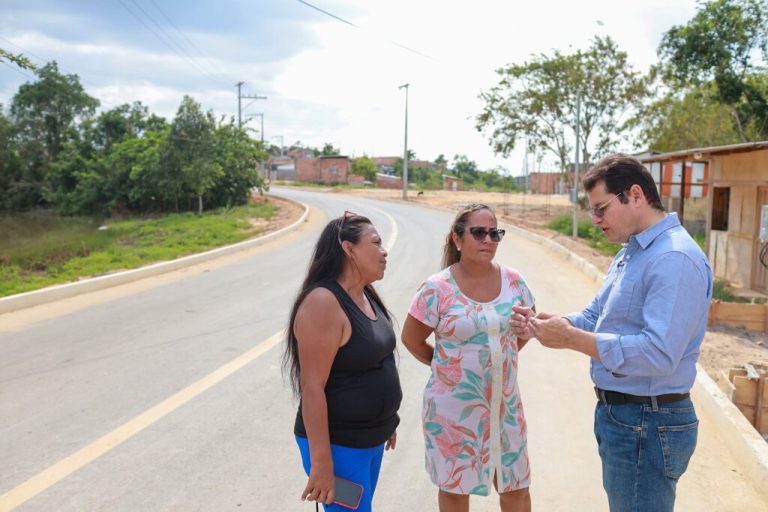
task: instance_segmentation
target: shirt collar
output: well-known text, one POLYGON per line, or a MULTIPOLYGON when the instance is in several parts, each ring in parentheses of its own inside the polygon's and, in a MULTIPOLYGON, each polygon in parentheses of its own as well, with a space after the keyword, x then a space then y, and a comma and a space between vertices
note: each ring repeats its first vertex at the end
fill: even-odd
POLYGON ((637 243, 644 251, 660 234, 674 227, 680 226, 678 215, 675 211, 671 213, 667 213, 664 218, 638 234, 631 236, 629 242, 631 243, 633 238, 637 243))

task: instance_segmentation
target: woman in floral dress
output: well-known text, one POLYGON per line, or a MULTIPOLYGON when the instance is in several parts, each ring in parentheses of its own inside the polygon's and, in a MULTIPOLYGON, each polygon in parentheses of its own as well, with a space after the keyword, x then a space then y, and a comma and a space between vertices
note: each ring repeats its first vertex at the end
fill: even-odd
POLYGON ((412 302, 402 333, 402 340, 407 349, 421 362, 430 365, 432 372, 424 392, 423 405, 423 424, 426 447, 426 467, 434 484, 439 488, 438 500, 441 512, 469 511, 469 494, 488 495, 492 483, 500 496, 501 511, 530 511, 530 468, 527 450, 526 425, 517 380, 518 352, 530 338, 529 331, 513 332, 510 320, 513 305, 533 306, 533 297, 519 273, 492 261, 505 231, 498 229, 495 214, 487 205, 471 204, 460 211, 454 220, 444 248, 443 269, 422 284, 412 302), (426 340, 433 332, 436 338, 434 347, 426 340))

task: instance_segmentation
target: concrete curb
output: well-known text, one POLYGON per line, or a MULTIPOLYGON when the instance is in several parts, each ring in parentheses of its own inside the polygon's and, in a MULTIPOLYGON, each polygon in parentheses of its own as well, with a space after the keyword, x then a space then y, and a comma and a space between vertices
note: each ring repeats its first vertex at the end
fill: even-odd
MULTIPOLYGON (((768 488, 768 444, 737 408, 725 395, 701 366, 697 364, 697 377, 691 392, 696 404, 713 420, 719 436, 741 465, 745 474, 754 484, 756 489, 764 491, 768 488)), ((506 225, 511 231, 545 247, 577 266, 591 278, 598 282, 602 282, 606 275, 583 258, 554 241, 514 226, 506 225)))
POLYGON ((301 225, 306 219, 309 213, 309 207, 305 204, 273 193, 273 195, 283 200, 289 201, 302 207, 304 211, 298 220, 289 226, 263 236, 197 254, 193 254, 168 261, 158 263, 139 268, 71 283, 53 286, 41 289, 0 298, 0 315, 6 313, 86 293, 104 289, 169 272, 211 260, 240 251, 252 248, 270 241, 291 231, 301 225))

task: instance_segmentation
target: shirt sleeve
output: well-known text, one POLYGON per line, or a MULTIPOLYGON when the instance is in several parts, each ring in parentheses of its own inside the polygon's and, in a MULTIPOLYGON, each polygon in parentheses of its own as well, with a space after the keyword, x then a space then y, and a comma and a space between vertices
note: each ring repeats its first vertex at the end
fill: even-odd
POLYGON ((531 307, 535 306, 535 300, 533 295, 527 284, 521 275, 519 278, 519 282, 521 297, 521 302, 522 306, 527 307, 531 307))
POLYGON ((424 324, 434 329, 437 327, 440 317, 440 298, 439 289, 431 279, 424 282, 419 288, 411 303, 408 313, 413 317, 424 324))
POLYGON ((655 260, 644 280, 646 293, 642 305, 643 328, 639 333, 622 335, 605 333, 598 333, 596 337, 597 349, 603 365, 610 371, 633 376, 662 376, 674 373, 687 347, 704 325, 701 320, 707 315, 710 299, 710 271, 706 265, 699 266, 687 255, 681 252, 670 252, 655 260))
POLYGON ((575 327, 588 332, 594 332, 599 315, 599 295, 596 295, 588 306, 580 312, 571 313, 563 317, 575 327))

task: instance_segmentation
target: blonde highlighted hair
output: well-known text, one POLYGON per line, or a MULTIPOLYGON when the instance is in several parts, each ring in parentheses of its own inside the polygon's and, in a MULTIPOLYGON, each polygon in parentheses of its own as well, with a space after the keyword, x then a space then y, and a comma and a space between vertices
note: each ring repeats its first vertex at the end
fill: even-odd
POLYGON ((447 234, 445 244, 443 249, 442 268, 446 268, 459 261, 460 261, 461 255, 453 240, 452 234, 455 233, 460 237, 464 234, 469 216, 473 213, 480 210, 488 210, 495 216, 494 210, 488 205, 477 203, 472 203, 465 206, 458 212, 453 221, 449 233, 447 234))

